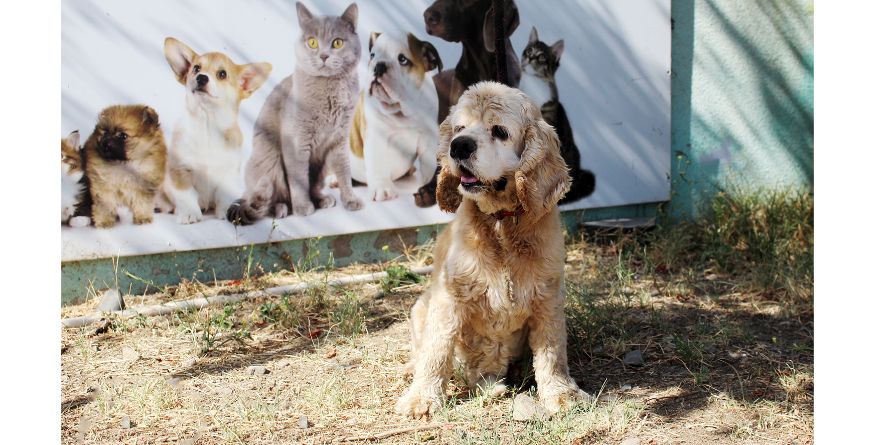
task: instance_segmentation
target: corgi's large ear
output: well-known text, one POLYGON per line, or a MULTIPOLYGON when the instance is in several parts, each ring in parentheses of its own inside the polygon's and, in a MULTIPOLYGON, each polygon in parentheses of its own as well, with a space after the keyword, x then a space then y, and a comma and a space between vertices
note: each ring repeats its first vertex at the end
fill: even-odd
POLYGON ((461 182, 460 177, 451 171, 449 167, 450 163, 445 159, 448 155, 453 132, 451 124, 451 119, 452 113, 439 125, 439 145, 437 153, 437 160, 438 164, 441 168, 437 179, 436 196, 436 200, 441 210, 451 213, 456 212, 462 201, 462 196, 458 191, 458 187, 461 182))
POLYGON ((358 7, 356 3, 351 3, 346 9, 340 18, 351 25, 352 31, 356 31, 357 27, 358 13, 358 7))
POLYGON ((64 140, 64 142, 73 148, 77 150, 81 148, 79 144, 80 139, 80 135, 78 130, 73 130, 64 140))
POLYGON ((174 38, 169 37, 165 39, 164 48, 164 54, 178 81, 182 84, 186 84, 187 75, 193 62, 197 55, 191 48, 174 38))
POLYGON ((314 18, 313 14, 301 2, 297 2, 296 5, 297 13, 299 24, 301 29, 304 30, 309 22, 314 18))
POLYGON ((239 84, 242 98, 247 98, 258 89, 260 88, 267 79, 272 69, 272 64, 262 62, 243 65, 240 66, 241 70, 239 78, 239 84))
POLYGON ((524 130, 523 141, 523 150, 520 163, 515 177, 517 196, 528 216, 532 221, 536 221, 549 212, 556 211, 557 203, 570 190, 571 182, 568 168, 560 153, 560 142, 553 127, 544 121, 535 106, 531 104, 533 120, 524 130))

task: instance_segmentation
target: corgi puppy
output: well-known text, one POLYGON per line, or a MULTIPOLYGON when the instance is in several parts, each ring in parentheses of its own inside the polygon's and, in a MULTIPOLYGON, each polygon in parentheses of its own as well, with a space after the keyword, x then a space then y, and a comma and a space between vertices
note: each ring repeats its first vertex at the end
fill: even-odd
POLYGON ((268 63, 235 64, 227 55, 217 52, 198 54, 182 42, 170 37, 165 40, 164 53, 177 81, 185 87, 185 113, 176 125, 172 137, 166 178, 163 188, 165 196, 170 200, 179 223, 188 224, 201 221, 204 210, 214 210, 216 218, 224 219, 229 206, 244 193, 244 186, 241 172, 243 155, 242 148, 243 136, 238 123, 240 102, 255 92, 267 79, 273 67, 268 63))
POLYGON ((87 193, 84 178, 83 159, 80 144, 80 133, 75 130, 65 138, 61 139, 61 223, 77 227, 88 225, 90 221, 88 217, 74 216, 78 208, 84 201, 87 193))
POLYGON ((154 207, 156 196, 164 179, 167 155, 167 150, 158 115, 153 108, 143 105, 115 105, 101 110, 95 129, 84 144, 83 158, 90 199, 84 205, 83 213, 91 214, 93 223, 100 229, 114 226, 122 208, 131 211, 133 224, 146 224, 153 221, 154 207))

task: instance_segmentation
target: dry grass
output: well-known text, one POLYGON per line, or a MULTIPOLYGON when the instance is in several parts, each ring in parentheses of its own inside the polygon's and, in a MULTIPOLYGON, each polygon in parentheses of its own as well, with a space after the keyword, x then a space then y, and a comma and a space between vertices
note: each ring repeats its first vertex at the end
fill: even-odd
MULTIPOLYGON (((544 421, 518 422, 512 419, 512 395, 496 400, 480 391, 471 393, 452 380, 448 405, 429 422, 402 419, 391 412, 396 398, 407 386, 399 372, 408 355, 408 309, 425 286, 396 266, 428 263, 428 247, 414 250, 401 262, 333 270, 315 265, 295 271, 228 283, 186 283, 157 294, 130 299, 131 306, 187 297, 196 293, 230 292, 300 279, 321 280, 336 275, 391 269, 391 278, 370 285, 341 288, 325 287, 279 299, 210 308, 164 317, 111 320, 101 334, 95 327, 62 331, 62 442, 150 444, 281 443, 614 444, 633 436, 645 444, 688 443, 808 443, 812 441, 813 363, 811 272, 796 264, 777 272, 777 262, 811 248, 811 220, 807 239, 784 220, 774 234, 751 216, 750 220, 770 243, 737 226, 730 233, 743 233, 749 249, 722 250, 725 243, 711 240, 717 223, 640 235, 619 234, 573 239, 569 248, 567 266, 571 371, 583 388, 596 395, 595 401, 544 421), (636 349, 644 351, 645 365, 635 368, 622 364, 624 353, 636 349), (760 259, 768 246, 782 246, 770 263, 760 259), (250 366, 263 366, 268 374, 250 373, 250 366), (125 416, 131 421, 131 429, 120 425, 125 416), (307 429, 298 424, 302 415, 308 419, 307 429), (791 236, 791 246, 780 239, 791 236)), ((91 312, 94 302, 63 310, 65 317, 91 312)), ((513 391, 534 391, 531 381, 513 391)))

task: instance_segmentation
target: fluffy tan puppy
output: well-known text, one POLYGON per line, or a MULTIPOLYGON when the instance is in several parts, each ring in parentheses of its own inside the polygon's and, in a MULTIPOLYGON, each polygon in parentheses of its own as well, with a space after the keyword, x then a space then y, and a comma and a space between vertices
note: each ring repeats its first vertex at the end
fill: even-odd
POLYGON ((96 227, 105 228, 113 226, 117 219, 118 208, 127 208, 132 212, 134 225, 153 222, 155 196, 164 179, 167 152, 157 113, 153 108, 142 105, 118 105, 105 108, 100 114, 95 129, 84 145, 83 152, 91 204, 92 219, 96 227))
POLYGON ((463 366, 469 385, 493 385, 493 394, 504 394, 502 380, 510 363, 521 354, 527 344, 531 348, 539 398, 548 411, 555 412, 572 401, 589 398, 568 374, 563 279, 565 249, 557 203, 570 187, 570 175, 560 154, 558 137, 552 127, 545 123, 538 108, 520 91, 495 82, 478 82, 464 93, 440 127, 440 143, 437 156, 441 168, 436 199, 442 209, 457 215, 437 240, 430 290, 418 299, 411 312, 412 358, 405 371, 414 375, 411 385, 395 404, 397 413, 421 418, 441 406, 455 360, 463 366))

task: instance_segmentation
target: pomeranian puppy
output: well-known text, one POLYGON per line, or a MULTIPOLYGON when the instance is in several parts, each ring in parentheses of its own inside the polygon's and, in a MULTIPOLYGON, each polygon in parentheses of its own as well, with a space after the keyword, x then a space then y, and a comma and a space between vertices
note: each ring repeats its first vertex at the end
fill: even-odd
POLYGON ((134 224, 145 224, 153 221, 155 195, 162 184, 165 174, 167 151, 157 112, 153 108, 143 105, 118 105, 106 108, 100 113, 96 127, 84 145, 83 151, 88 188, 91 201, 91 216, 95 226, 102 228, 112 227, 116 222, 118 208, 127 208, 132 212, 134 224))
MULTIPOLYGON (((167 174, 162 193, 172 204, 179 223, 188 225, 202 220, 203 210, 214 210, 217 218, 224 219, 228 207, 244 193, 242 172, 243 154, 242 147, 243 138, 238 122, 240 102, 254 93, 267 79, 273 67, 268 63, 235 64, 227 55, 217 52, 198 54, 182 42, 170 37, 165 40, 164 53, 177 81, 185 87, 185 113, 176 125, 171 142, 167 174)), ((168 209, 162 198, 158 207, 168 209)))
POLYGON ((69 223, 73 226, 79 225, 81 219, 74 217, 78 207, 85 200, 86 188, 83 178, 83 160, 79 143, 80 137, 79 132, 75 130, 61 140, 61 224, 69 223))

